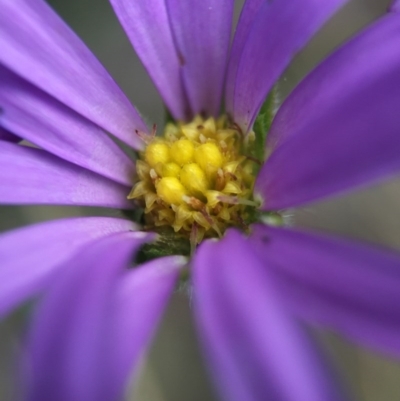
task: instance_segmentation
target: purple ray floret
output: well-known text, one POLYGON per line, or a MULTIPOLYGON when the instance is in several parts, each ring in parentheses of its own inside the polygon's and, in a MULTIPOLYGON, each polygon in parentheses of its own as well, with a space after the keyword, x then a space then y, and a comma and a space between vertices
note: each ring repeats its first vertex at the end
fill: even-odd
POLYGON ((266 265, 253 252, 250 243, 238 233, 232 230, 219 244, 208 242, 201 246, 194 262, 195 310, 198 320, 200 336, 204 343, 207 355, 213 363, 213 376, 224 393, 225 399, 233 401, 248 400, 262 400, 267 393, 274 400, 291 400, 304 401, 317 400, 338 401, 343 399, 333 382, 329 380, 324 367, 309 340, 287 313, 276 287, 266 265))
POLYGON ((18 142, 22 139, 17 136, 11 133, 3 127, 0 126, 0 140, 8 141, 13 142, 18 142))
POLYGON ((392 3, 389 8, 389 11, 396 12, 400 11, 400 1, 398 0, 393 0, 392 3))
MULTIPOLYGON (((391 355, 400 356, 400 254, 292 227, 272 227, 259 219, 244 232, 232 227, 218 240, 205 239, 189 259, 179 254, 138 262, 158 236, 128 219, 112 217, 66 218, 18 229, 0 235, 0 316, 4 316, 33 296, 38 300, 23 358, 23 392, 27 401, 115 401, 123 396, 128 379, 138 374, 141 358, 148 347, 177 283, 188 276, 198 334, 215 385, 223 401, 339 401, 347 398, 304 327, 304 323, 335 329, 350 339, 391 355)), ((135 181, 135 164, 108 134, 112 134, 137 151, 143 148, 148 127, 101 64, 44 0, 0 0, 0 204, 96 206, 126 210, 136 207, 127 197, 135 181)), ((393 1, 388 14, 350 40, 315 68, 282 103, 271 125, 262 164, 253 190, 259 200, 261 214, 315 202, 396 174, 400 171, 400 26, 399 1, 393 1)), ((232 125, 250 138, 260 107, 295 54, 346 1, 276 0, 246 0, 230 50, 233 0, 110 0, 113 9, 173 118, 188 124, 196 114, 217 118, 223 105, 232 125)))
POLYGON ((88 246, 72 259, 43 301, 37 315, 30 339, 30 351, 27 364, 27 390, 30 400, 96 400, 100 401, 119 399, 123 391, 123 383, 127 378, 133 364, 139 360, 144 344, 148 342, 177 278, 179 261, 166 259, 161 263, 144 266, 128 273, 125 269, 133 252, 148 238, 142 233, 125 233, 116 234, 102 238, 88 246), (64 366, 75 366, 73 371, 64 371, 64 366), (147 290, 150 279, 152 288, 147 290), (132 318, 136 323, 129 323, 132 318))

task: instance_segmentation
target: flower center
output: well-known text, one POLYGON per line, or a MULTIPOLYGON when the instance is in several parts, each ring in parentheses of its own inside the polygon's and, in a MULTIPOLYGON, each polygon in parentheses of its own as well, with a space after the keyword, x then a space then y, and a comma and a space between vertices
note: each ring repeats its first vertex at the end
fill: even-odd
POLYGON ((253 187, 258 164, 250 158, 243 155, 244 145, 241 133, 236 129, 227 126, 226 118, 222 117, 217 120, 213 118, 204 119, 198 116, 191 123, 167 124, 163 137, 151 137, 136 164, 138 180, 127 198, 137 200, 143 206, 146 229, 153 229, 165 226, 173 227, 174 231, 190 238, 191 242, 198 243, 205 237, 220 237, 229 226, 237 226, 246 228, 257 204, 252 198, 253 187))

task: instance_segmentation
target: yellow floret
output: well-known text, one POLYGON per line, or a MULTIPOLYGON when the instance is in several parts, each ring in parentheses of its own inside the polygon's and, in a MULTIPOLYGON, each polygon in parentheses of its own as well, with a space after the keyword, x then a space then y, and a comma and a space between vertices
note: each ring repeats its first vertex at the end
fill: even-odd
POLYGON ((193 163, 186 165, 182 168, 180 177, 182 183, 188 190, 192 195, 196 195, 204 193, 208 188, 208 181, 204 172, 197 164, 193 163))
POLYGON ((223 162, 223 157, 218 147, 215 143, 210 142, 201 145, 195 149, 194 157, 196 162, 206 173, 213 174, 222 166, 223 162))
POLYGON ((155 167, 159 163, 163 164, 168 162, 170 159, 170 153, 168 145, 164 143, 160 142, 153 142, 146 147, 145 154, 145 160, 151 167, 155 167))
POLYGON ((171 162, 161 165, 160 169, 160 175, 163 177, 179 177, 181 169, 179 165, 173 162, 171 162))
POLYGON ((158 227, 170 227, 182 237, 190 241, 192 251, 203 238, 220 237, 229 226, 246 227, 253 217, 252 211, 257 205, 252 196, 252 191, 258 167, 255 162, 241 153, 246 148, 241 133, 233 127, 231 128, 226 117, 221 117, 218 121, 211 117, 206 119, 198 115, 189 123, 181 122, 167 124, 163 137, 148 137, 147 146, 136 163, 137 181, 128 197, 144 208, 144 222, 149 229, 158 230, 158 227))
POLYGON ((175 142, 171 145, 170 154, 173 161, 182 166, 182 165, 190 163, 193 161, 194 147, 193 143, 189 140, 185 139, 182 139, 175 142))
POLYGON ((156 183, 156 191, 158 196, 165 202, 169 204, 173 204, 178 205, 183 202, 183 196, 188 195, 184 187, 179 180, 175 177, 165 177, 161 179, 156 183))
POLYGON ((211 117, 204 121, 203 125, 205 129, 209 131, 209 132, 213 134, 216 130, 216 122, 214 118, 211 117))

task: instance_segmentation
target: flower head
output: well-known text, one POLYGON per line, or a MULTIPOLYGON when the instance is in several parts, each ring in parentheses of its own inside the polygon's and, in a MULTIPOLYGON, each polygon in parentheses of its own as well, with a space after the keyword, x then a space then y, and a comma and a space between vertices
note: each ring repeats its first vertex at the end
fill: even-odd
POLYGON ((292 316, 337 329, 347 336, 387 352, 399 354, 399 256, 379 250, 290 227, 267 225, 265 221, 282 223, 281 211, 356 187, 397 172, 400 167, 399 113, 400 91, 400 17, 396 9, 340 48, 305 78, 280 107, 272 122, 273 87, 292 57, 345 1, 280 0, 272 1, 246 0, 231 48, 232 0, 150 1, 111 0, 115 12, 161 94, 172 118, 162 136, 155 136, 90 51, 42 0, 0 0, 0 170, 0 199, 1 203, 85 205, 130 209, 143 207, 144 217, 135 221, 110 217, 66 219, 23 228, 1 235, 0 313, 4 314, 31 296, 43 293, 27 348, 27 398, 31 400, 104 401, 119 399, 129 372, 136 368, 183 268, 188 275, 194 296, 193 309, 198 323, 199 335, 221 396, 227 400, 335 400, 344 399, 327 374, 312 343, 292 316), (107 131, 139 152, 136 164, 106 135, 107 131), (36 145, 37 149, 18 144, 20 137, 36 145), (146 261, 138 267, 138 257, 146 261))
POLYGON ((190 240, 193 248, 205 238, 221 237, 227 228, 233 226, 247 227, 249 222, 253 220, 257 202, 251 199, 257 167, 257 163, 249 157, 244 156, 245 145, 242 134, 236 129, 228 128, 225 117, 217 121, 212 117, 205 120, 199 116, 187 124, 168 124, 164 136, 151 138, 136 166, 139 178, 128 197, 140 201, 144 207, 144 217, 146 228, 152 229, 172 227, 180 238, 190 240))

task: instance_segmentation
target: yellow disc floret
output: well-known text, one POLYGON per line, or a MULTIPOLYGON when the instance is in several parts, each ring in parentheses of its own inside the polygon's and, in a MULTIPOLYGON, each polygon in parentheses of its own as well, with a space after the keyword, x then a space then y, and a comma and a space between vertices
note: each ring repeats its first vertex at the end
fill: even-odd
POLYGON ((145 160, 151 167, 155 167, 159 163, 163 164, 168 162, 170 159, 170 151, 168 145, 165 143, 156 141, 148 145, 145 151, 145 160))
POLYGON ((170 205, 178 205, 182 203, 184 197, 187 193, 184 187, 179 180, 175 177, 165 177, 156 182, 156 191, 158 196, 165 202, 170 205))
POLYGON ((223 157, 221 152, 217 144, 212 142, 208 142, 197 147, 194 153, 194 157, 197 164, 209 175, 214 175, 217 171, 223 164, 223 157))
POLYGON ((194 163, 190 163, 192 164, 187 164, 182 168, 180 178, 181 182, 188 190, 191 195, 195 196, 204 197, 204 193, 208 188, 208 181, 205 173, 198 164, 194 163))
POLYGON ((163 137, 149 138, 147 146, 137 162, 137 182, 127 198, 137 200, 144 208, 145 225, 150 229, 157 227, 168 226, 198 243, 204 237, 221 236, 228 226, 245 226, 256 204, 252 198, 252 190, 254 182, 254 171, 258 170, 254 161, 243 154, 245 147, 242 134, 235 129, 228 127, 225 118, 216 119, 212 118, 204 119, 198 116, 190 123, 167 124, 163 137))
POLYGON ((168 162, 170 163, 163 164, 159 164, 156 166, 156 170, 159 175, 163 177, 179 177, 181 169, 179 165, 173 162, 168 162))
POLYGON ((171 145, 170 153, 172 160, 181 166, 192 162, 194 154, 194 144, 190 140, 184 139, 180 139, 171 145))

